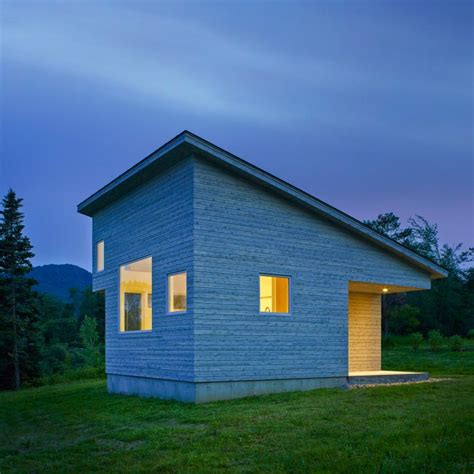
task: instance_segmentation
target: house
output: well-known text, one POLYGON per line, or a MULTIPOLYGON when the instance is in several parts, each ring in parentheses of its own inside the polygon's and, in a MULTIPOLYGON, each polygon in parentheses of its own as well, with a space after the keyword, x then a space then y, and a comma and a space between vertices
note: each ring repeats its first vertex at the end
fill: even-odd
POLYGON ((381 371, 381 294, 430 289, 431 280, 448 276, 444 268, 371 229, 355 219, 278 178, 195 135, 184 131, 78 205, 79 212, 93 218, 93 290, 106 292, 106 368, 109 391, 198 402, 240 397, 254 394, 342 386, 350 381, 423 379, 428 374, 381 371))

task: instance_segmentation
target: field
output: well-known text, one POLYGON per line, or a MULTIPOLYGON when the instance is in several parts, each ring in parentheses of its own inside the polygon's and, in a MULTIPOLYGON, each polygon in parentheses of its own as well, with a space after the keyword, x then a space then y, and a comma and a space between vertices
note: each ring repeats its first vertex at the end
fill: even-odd
POLYGON ((474 345, 461 353, 450 352, 445 348, 435 354, 425 347, 416 353, 404 345, 384 350, 384 369, 428 370, 435 377, 447 379, 440 382, 344 390, 323 389, 302 393, 282 394, 195 406, 149 399, 107 395, 104 380, 77 381, 0 394, 0 472, 143 472, 147 471, 182 472, 462 472, 474 472, 474 345))

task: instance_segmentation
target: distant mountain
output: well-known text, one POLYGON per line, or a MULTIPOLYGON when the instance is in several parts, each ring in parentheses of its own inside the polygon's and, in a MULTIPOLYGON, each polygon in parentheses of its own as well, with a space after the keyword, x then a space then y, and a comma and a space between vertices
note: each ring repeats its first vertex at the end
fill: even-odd
POLYGON ((90 272, 78 266, 70 264, 50 264, 36 267, 30 272, 30 276, 39 282, 35 287, 36 291, 54 296, 66 302, 69 297, 69 290, 72 288, 83 289, 92 284, 92 276, 90 272))

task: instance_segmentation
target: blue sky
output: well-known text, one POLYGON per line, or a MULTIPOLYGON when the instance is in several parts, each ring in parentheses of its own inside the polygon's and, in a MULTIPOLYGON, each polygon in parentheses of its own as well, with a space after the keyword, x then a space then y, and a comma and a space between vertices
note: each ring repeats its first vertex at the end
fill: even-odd
POLYGON ((186 128, 360 219, 374 218, 378 213, 393 211, 404 219, 417 213, 438 224, 443 242, 474 245, 473 94, 473 7, 470 1, 439 1, 189 2, 88 2, 1 1, 1 93, 0 193, 11 187, 24 199, 27 231, 36 249, 35 264, 70 262, 90 269, 91 225, 89 218, 76 214, 76 204, 182 130, 186 128))

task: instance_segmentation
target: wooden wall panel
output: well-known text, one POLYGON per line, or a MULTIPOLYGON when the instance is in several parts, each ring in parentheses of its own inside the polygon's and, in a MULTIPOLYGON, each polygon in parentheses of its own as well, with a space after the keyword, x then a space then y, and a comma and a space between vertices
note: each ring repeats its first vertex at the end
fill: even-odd
POLYGON ((381 370, 381 296, 376 294, 349 292, 349 305, 348 312, 349 334, 349 372, 370 371, 376 371, 381 370))

